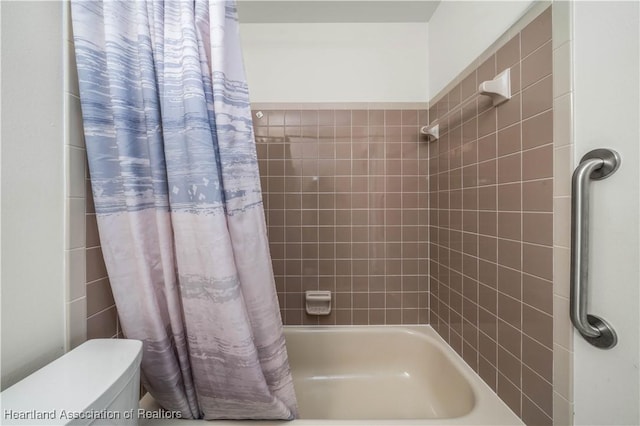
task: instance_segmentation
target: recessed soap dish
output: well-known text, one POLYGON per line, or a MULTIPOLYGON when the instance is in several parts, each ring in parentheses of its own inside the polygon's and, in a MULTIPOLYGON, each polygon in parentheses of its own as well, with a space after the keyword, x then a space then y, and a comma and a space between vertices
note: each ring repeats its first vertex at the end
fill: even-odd
POLYGON ((305 291, 306 310, 307 314, 312 315, 329 315, 331 311, 331 291, 305 291))

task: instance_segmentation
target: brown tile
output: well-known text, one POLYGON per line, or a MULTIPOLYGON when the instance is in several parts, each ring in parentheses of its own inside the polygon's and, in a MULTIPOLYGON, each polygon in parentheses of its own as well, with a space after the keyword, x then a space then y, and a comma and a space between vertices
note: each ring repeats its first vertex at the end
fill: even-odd
POLYGON ((420 310, 418 309, 405 309, 403 308, 401 312, 402 320, 401 318, 402 324, 419 324, 419 316, 420 310))
MULTIPOLYGON (((478 210, 488 210, 495 211, 497 207, 497 188, 494 184, 489 186, 485 186, 478 188, 478 210)), ((485 178, 488 182, 491 178, 491 175, 495 175, 495 172, 492 173, 488 171, 490 167, 489 165, 482 166, 482 163, 479 167, 479 180, 481 185, 485 178)), ((493 168, 495 171, 495 164, 493 168)), ((495 181, 495 176, 493 178, 495 181)))
POLYGON ((551 38, 552 33, 551 28, 552 17, 551 19, 551 7, 549 7, 521 31, 521 54, 523 59, 551 38))
POLYGON ((459 104, 460 103, 460 99, 461 89, 460 84, 459 84, 452 88, 448 94, 448 99, 449 111, 451 111, 456 108, 459 104))
POLYGON ((521 154, 517 153, 504 157, 498 158, 498 183, 507 183, 519 181, 521 180, 521 154))
POLYGON ((523 264, 522 266, 523 272, 548 280, 553 280, 553 248, 549 247, 534 245, 525 243, 523 246, 523 264))
POLYGON ((498 318, 506 322, 516 329, 520 328, 522 324, 521 316, 522 308, 522 304, 517 300, 499 292, 498 295, 498 318))
POLYGON ((285 293, 285 305, 287 309, 301 309, 303 305, 303 301, 304 293, 285 293))
POLYGON ((304 126, 318 126, 319 122, 319 112, 315 110, 304 110, 300 112, 301 114, 301 125, 304 126))
POLYGON ((545 145, 552 142, 553 138, 553 114, 551 110, 544 113, 533 117, 522 122, 522 149, 528 149, 540 146, 545 145))
POLYGON ((85 199, 85 212, 88 213, 95 213, 95 206, 93 198, 93 194, 91 185, 89 181, 87 181, 85 185, 85 192, 86 190, 85 199))
POLYGON ((496 121, 496 108, 492 108, 478 115, 478 138, 481 138, 495 132, 497 124, 496 121))
POLYGON ((449 111, 448 106, 448 97, 446 96, 441 99, 441 100, 437 102, 436 106, 437 112, 437 117, 440 119, 444 117, 448 112, 449 111))
POLYGON ((106 338, 113 338, 117 333, 117 311, 114 305, 113 307, 91 316, 87 320, 87 339, 106 338))
POLYGON ((478 165, 474 164, 469 166, 465 166, 463 169, 463 187, 466 188, 473 187, 477 186, 477 166, 478 165))
POLYGON ((479 329, 489 337, 492 339, 497 340, 498 333, 497 328, 497 318, 496 316, 481 308, 478 311, 478 321, 479 329))
POLYGON ((498 371, 511 381, 515 386, 520 387, 521 385, 521 371, 522 365, 521 361, 503 348, 498 346, 498 356, 497 363, 498 371))
POLYGON ((460 355, 462 355, 462 349, 463 341, 462 336, 461 336, 453 330, 451 330, 449 343, 452 348, 460 355))
POLYGON ((521 151, 521 128, 520 124, 516 124, 509 127, 500 130, 497 135, 498 139, 498 156, 503 156, 521 151))
POLYGON ((385 110, 385 126, 399 126, 402 124, 401 111, 399 110, 385 110))
POLYGON ((471 232, 473 233, 478 232, 478 211, 463 211, 463 230, 467 232, 471 232))
POLYGON ((318 321, 319 325, 336 325, 336 311, 332 311, 329 315, 323 316, 318 317, 318 321))
POLYGON ((418 110, 418 124, 423 125, 425 125, 429 123, 428 110, 418 110))
POLYGON ((496 366, 497 364, 497 344, 494 340, 490 338, 484 333, 480 331, 478 338, 478 348, 480 355, 486 359, 491 365, 496 366))
POLYGON ((552 408, 553 390, 551 385, 526 366, 523 366, 522 373, 522 392, 530 399, 544 412, 548 415, 552 415, 552 408))
POLYGON ((369 117, 368 121, 370 126, 384 126, 385 122, 384 123, 385 111, 383 110, 369 110, 369 117))
POLYGON ((522 361, 525 364, 544 379, 551 383, 553 376, 553 354, 552 350, 540 344, 526 335, 523 335, 522 348, 522 361))
POLYGON ((503 103, 496 107, 497 113, 497 121, 498 129, 502 129, 509 126, 513 125, 521 120, 521 115, 520 94, 517 94, 507 101, 503 103))
POLYGON ((368 309, 355 309, 352 311, 353 319, 353 324, 356 325, 368 325, 369 323, 369 313, 368 309))
POLYGON ((474 141, 462 145, 462 153, 463 165, 469 165, 477 163, 478 159, 477 158, 477 143, 474 141))
POLYGON ((418 111, 416 110, 402 110, 401 115, 401 122, 402 126, 417 126, 418 124, 418 111))
POLYGON ((497 315, 497 292, 495 289, 481 283, 478 283, 478 303, 480 307, 481 307, 493 315, 497 315))
POLYGON ((400 309, 388 309, 385 311, 386 319, 386 324, 392 325, 395 324, 402 324, 402 310, 400 309))
POLYGON ((479 264, 478 277, 480 282, 485 284, 493 288, 497 288, 497 265, 494 263, 481 260, 480 259, 479 264))
POLYGON ((351 114, 351 110, 335 110, 334 113, 335 125, 338 126, 350 126, 352 125, 351 114))
POLYGON ((540 310, 550 315, 553 313, 553 287, 551 282, 527 274, 523 274, 523 302, 540 310))
POLYGON ((525 88, 545 77, 552 73, 552 45, 551 41, 549 41, 522 61, 522 87, 525 88))
POLYGON ((402 304, 402 293, 398 292, 387 292, 386 295, 386 305, 385 305, 387 309, 397 309, 401 308, 402 304))
POLYGON ((521 67, 519 63, 511 66, 510 76, 511 90, 512 96, 519 93, 521 90, 521 70, 520 72, 521 67))
POLYGON ((104 279, 87 284, 86 292, 87 304, 87 316, 89 317, 103 310, 115 305, 108 277, 104 279))
POLYGON ((286 111, 285 114, 285 126, 300 126, 301 122, 300 118, 301 116, 300 111, 286 111))
POLYGON ((552 426, 554 423, 550 416, 546 414, 537 406, 525 395, 523 395, 522 400, 522 418, 525 424, 535 426, 552 426))
POLYGON ((335 301, 336 309, 351 309, 352 305, 352 293, 343 293, 337 292, 339 293, 335 293, 335 301))
POLYGON ((478 373, 483 380, 489 385, 494 392, 496 391, 497 387, 497 371, 494 365, 489 362, 481 355, 479 358, 479 369, 478 373))
POLYGON ((521 240, 521 224, 522 218, 520 213, 506 212, 498 212, 498 237, 507 239, 516 240, 521 240))
POLYGON ((523 305, 522 318, 522 331, 526 334, 540 343, 551 349, 553 344, 553 325, 552 316, 525 305, 523 305))
POLYGON ((492 80, 497 74, 496 67, 496 57, 497 56, 493 55, 488 58, 478 67, 477 72, 477 81, 478 85, 484 81, 488 80, 492 80))
POLYGON ((553 212, 553 183, 552 179, 545 179, 536 181, 526 182, 522 184, 522 207, 523 211, 540 212, 553 212))
POLYGON ((497 262, 497 239, 489 236, 479 235, 478 238, 478 256, 482 259, 491 262, 497 262))
POLYGON ((95 214, 88 214, 84 217, 86 218, 85 224, 86 222, 86 247, 95 247, 100 245, 99 233, 95 214))
POLYGON ((466 188, 462 190, 463 206, 464 210, 478 210, 478 188, 473 187, 471 188, 466 188))
POLYGON ((543 79, 523 90, 522 95, 522 119, 526 119, 552 108, 553 101, 552 86, 552 76, 548 76, 543 79))
POLYGON ((466 77, 462 80, 461 85, 461 99, 464 100, 476 93, 478 88, 478 84, 476 78, 476 71, 474 70, 466 77))
POLYGON ((273 111, 268 111, 268 122, 269 126, 283 126, 284 124, 285 113, 283 111, 271 110, 273 111))
POLYGON ((369 324, 374 325, 384 325, 385 323, 385 310, 383 309, 370 309, 369 312, 369 324))
POLYGON ((463 340, 463 349, 462 356, 465 361, 473 370, 477 372, 478 368, 477 361, 478 363, 478 354, 476 348, 465 340, 463 340))
POLYGON ((522 244, 517 241, 506 240, 502 239, 498 239, 498 264, 509 267, 513 269, 519 269, 521 266, 521 248, 522 244))
POLYGON ((355 126, 369 126, 368 111, 366 110, 353 110, 352 113, 352 125, 355 126))
POLYGON ((536 244, 551 246, 553 242, 553 215, 550 213, 523 213, 523 241, 536 244))
POLYGON ((507 405, 515 414, 519 416, 521 412, 521 393, 519 389, 502 374, 498 373, 497 394, 507 405))
POLYGON ((504 267, 499 265, 498 268, 498 288, 500 292, 512 297, 517 300, 521 300, 522 294, 522 275, 520 271, 504 267))
POLYGON ((532 180, 553 177, 553 145, 549 144, 538 148, 523 152, 522 157, 522 180, 532 180))
POLYGON ((367 293, 360 293, 354 292, 356 293, 352 293, 352 300, 353 308, 356 309, 368 309, 369 307, 369 294, 367 293))
POLYGON ((497 66, 497 71, 498 73, 512 66, 520 61, 520 35, 519 33, 498 50, 496 54, 497 66))
POLYGON ((94 247, 96 248, 86 249, 86 276, 87 282, 91 282, 99 279, 107 277, 107 272, 103 257, 101 247, 94 247))
POLYGON ((497 340, 498 344, 506 349, 516 357, 521 357, 521 343, 522 335, 520 330, 512 326, 506 322, 498 319, 498 333, 497 340))
POLYGON ((478 161, 483 161, 490 160, 496 158, 496 150, 497 146, 496 141, 497 141, 496 132, 489 135, 479 139, 478 142, 478 161))
POLYGON ((479 211, 478 214, 478 232, 481 234, 491 236, 497 236, 497 215, 495 212, 491 212, 479 211))

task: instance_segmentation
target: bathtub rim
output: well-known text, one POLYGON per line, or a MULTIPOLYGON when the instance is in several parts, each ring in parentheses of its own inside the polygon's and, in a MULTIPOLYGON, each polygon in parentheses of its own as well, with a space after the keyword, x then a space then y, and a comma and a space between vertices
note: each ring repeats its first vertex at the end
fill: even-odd
MULTIPOLYGON (((289 330, 312 331, 323 331, 340 330, 371 333, 377 330, 396 329, 401 332, 411 334, 436 344, 438 348, 452 363, 469 383, 475 398, 475 405, 470 412, 459 417, 432 419, 339 420, 315 419, 298 419, 290 421, 214 421, 216 425, 225 426, 233 426, 249 424, 256 426, 282 426, 286 425, 301 426, 335 426, 339 425, 352 426, 370 426, 467 425, 525 425, 522 421, 498 396, 445 340, 429 325, 285 325, 285 329, 289 330)), ((139 425, 196 425, 201 424, 202 420, 166 420, 150 422, 141 419, 139 425)), ((140 400, 140 407, 149 410, 155 410, 158 406, 148 393, 140 400)))
POLYGON ((367 424, 376 425, 398 424, 415 425, 448 424, 471 425, 482 424, 503 425, 523 425, 523 422, 490 387, 443 338, 431 325, 417 324, 395 325, 285 325, 284 329, 304 332, 340 330, 356 333, 373 333, 378 330, 396 330, 402 333, 406 333, 434 344, 462 375, 467 380, 475 398, 475 404, 468 414, 456 417, 433 419, 366 420, 340 420, 306 419, 295 420, 301 425, 338 424, 361 425, 367 424))

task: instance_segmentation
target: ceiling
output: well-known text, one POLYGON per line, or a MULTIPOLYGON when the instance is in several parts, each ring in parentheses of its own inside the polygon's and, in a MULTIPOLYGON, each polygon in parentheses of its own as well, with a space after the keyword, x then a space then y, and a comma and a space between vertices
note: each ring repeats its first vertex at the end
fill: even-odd
POLYGON ((387 23, 410 22, 428 22, 441 0, 276 0, 238 0, 237 4, 240 23, 387 23))

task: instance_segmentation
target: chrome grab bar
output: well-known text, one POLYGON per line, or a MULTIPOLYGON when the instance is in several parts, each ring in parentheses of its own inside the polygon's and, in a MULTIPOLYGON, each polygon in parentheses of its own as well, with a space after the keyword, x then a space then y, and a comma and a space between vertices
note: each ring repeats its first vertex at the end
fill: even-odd
POLYGON ((604 320, 594 315, 587 314, 588 265, 589 255, 589 181, 607 178, 617 170, 620 164, 620 158, 617 152, 607 149, 596 149, 583 156, 580 163, 573 173, 572 182, 572 200, 571 257, 570 298, 570 314, 573 325, 589 343, 599 348, 608 349, 616 345, 617 337, 612 327, 604 320))

